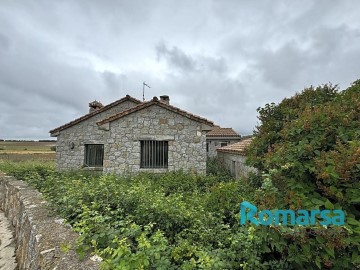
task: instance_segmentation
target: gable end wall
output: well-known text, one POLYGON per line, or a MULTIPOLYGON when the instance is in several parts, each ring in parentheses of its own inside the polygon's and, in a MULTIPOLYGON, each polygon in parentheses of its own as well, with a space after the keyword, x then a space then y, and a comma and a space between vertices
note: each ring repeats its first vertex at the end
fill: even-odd
POLYGON ((108 134, 106 131, 99 129, 96 123, 97 122, 112 115, 138 105, 131 101, 126 101, 108 110, 98 114, 73 126, 61 131, 57 137, 56 150, 56 169, 60 171, 65 170, 75 170, 83 168, 85 144, 105 144, 108 134), (69 144, 74 143, 74 147, 72 150, 69 144))
POLYGON ((201 132, 201 123, 195 121, 155 105, 150 107, 123 117, 110 123, 109 135, 105 147, 104 172, 114 172, 118 174, 129 174, 141 171, 152 172, 161 172, 181 170, 192 171, 199 173, 206 173, 206 143, 205 132, 201 132), (147 140, 167 140, 169 145, 168 162, 168 169, 140 169, 140 140, 147 140))

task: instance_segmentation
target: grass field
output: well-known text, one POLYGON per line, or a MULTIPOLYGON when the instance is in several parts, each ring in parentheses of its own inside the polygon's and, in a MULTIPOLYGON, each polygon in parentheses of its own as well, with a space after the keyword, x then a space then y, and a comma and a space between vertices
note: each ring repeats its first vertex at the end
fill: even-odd
POLYGON ((35 160, 43 160, 48 161, 55 160, 55 153, 54 149, 55 145, 55 142, 48 142, 26 141, 0 141, 0 160, 18 161, 35 160))

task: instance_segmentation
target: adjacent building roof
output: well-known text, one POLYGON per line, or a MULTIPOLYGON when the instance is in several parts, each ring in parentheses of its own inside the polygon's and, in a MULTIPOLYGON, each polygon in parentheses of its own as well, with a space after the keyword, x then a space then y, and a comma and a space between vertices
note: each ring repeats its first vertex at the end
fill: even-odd
POLYGON ((226 128, 216 127, 206 134, 207 137, 236 137, 240 138, 241 136, 235 131, 231 128, 226 128))
POLYGON ((234 153, 236 154, 245 155, 245 151, 247 148, 251 143, 253 138, 248 138, 236 143, 228 145, 223 147, 217 148, 217 151, 220 152, 234 153))
POLYGON ((102 125, 113 121, 119 119, 123 117, 154 105, 156 105, 173 112, 181 115, 192 120, 211 126, 215 125, 214 124, 213 122, 199 116, 190 113, 173 106, 161 101, 159 101, 157 97, 154 97, 151 101, 145 102, 138 105, 134 107, 119 113, 113 115, 105 119, 98 122, 97 123, 98 125, 102 125))
POLYGON ((83 116, 72 121, 59 127, 49 131, 49 132, 52 136, 56 133, 60 131, 75 125, 94 116, 98 114, 114 107, 122 103, 127 101, 131 101, 137 104, 143 103, 141 101, 128 95, 125 96, 125 97, 118 100, 100 108, 83 116))

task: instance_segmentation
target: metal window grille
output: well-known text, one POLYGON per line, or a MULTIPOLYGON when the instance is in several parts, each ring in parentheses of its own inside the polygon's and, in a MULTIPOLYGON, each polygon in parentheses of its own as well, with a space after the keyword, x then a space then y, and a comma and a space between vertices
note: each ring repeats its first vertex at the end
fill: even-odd
POLYGON ((88 167, 101 167, 103 166, 104 150, 104 145, 102 144, 86 144, 85 147, 85 156, 84 165, 88 167))
POLYGON ((145 141, 140 141, 141 143, 141 155, 140 168, 168 168, 168 141, 163 141, 143 140, 145 141))

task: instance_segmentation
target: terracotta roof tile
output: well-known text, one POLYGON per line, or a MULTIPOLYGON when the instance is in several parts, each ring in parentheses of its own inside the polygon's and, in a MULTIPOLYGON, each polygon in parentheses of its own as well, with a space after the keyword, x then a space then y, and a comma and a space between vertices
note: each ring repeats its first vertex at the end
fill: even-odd
POLYGON ((222 152, 234 153, 244 155, 247 148, 251 143, 253 138, 249 138, 239 142, 222 147, 218 148, 217 151, 222 152))
POLYGON ((126 101, 131 101, 135 103, 142 103, 141 101, 128 95, 125 96, 125 97, 111 103, 97 110, 87 114, 59 127, 49 131, 49 132, 51 135, 55 133, 70 127, 79 123, 92 117, 93 116, 105 111, 118 105, 126 101))
POLYGON ((207 137, 241 137, 238 133, 231 128, 225 128, 217 127, 213 129, 206 134, 207 137))
POLYGON ((101 125, 118 119, 130 114, 146 108, 155 105, 159 106, 175 113, 179 114, 192 120, 206 124, 213 127, 214 123, 213 122, 199 116, 190 113, 180 109, 174 106, 167 104, 163 102, 159 101, 157 97, 154 97, 151 101, 145 102, 138 105, 134 107, 119 113, 113 115, 105 119, 98 122, 96 124, 101 125))

